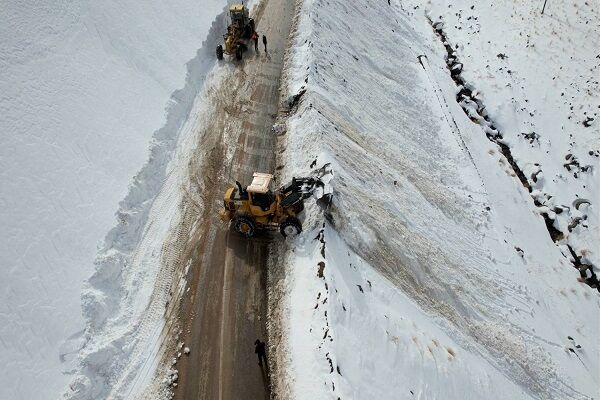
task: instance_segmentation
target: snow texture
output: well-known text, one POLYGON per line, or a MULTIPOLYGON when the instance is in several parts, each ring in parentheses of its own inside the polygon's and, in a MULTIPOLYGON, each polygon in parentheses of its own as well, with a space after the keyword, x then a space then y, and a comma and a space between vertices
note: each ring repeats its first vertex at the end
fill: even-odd
MULTIPOLYGON (((287 295, 284 331, 290 399, 394 399, 399 398, 444 399, 565 398, 592 399, 600 386, 598 336, 600 299, 598 291, 580 281, 565 242, 553 242, 539 208, 497 143, 488 139, 488 125, 471 120, 457 100, 458 89, 446 65, 446 51, 429 20, 443 7, 447 15, 458 10, 445 2, 409 5, 404 2, 340 1, 305 0, 302 5, 287 67, 287 96, 291 107, 285 134, 283 182, 295 175, 307 175, 312 167, 332 163, 334 200, 326 219, 316 206, 308 205, 303 236, 290 243, 286 271, 287 295)), ((561 191, 560 204, 599 192, 593 170, 543 187, 545 193, 561 191)), ((519 165, 526 171, 546 150, 525 151, 528 145, 517 146, 518 133, 530 120, 505 117, 498 124, 519 165)), ((470 13, 489 14, 490 27, 498 27, 499 18, 527 25, 510 12, 530 10, 530 3, 512 2, 486 2, 487 10, 478 3, 470 13)), ((582 227, 570 242, 581 253, 587 245, 590 263, 598 243, 597 212, 593 203, 585 206, 589 228, 582 227)), ((578 70, 581 59, 559 58, 540 51, 522 59, 523 72, 534 57, 539 65, 578 70)), ((473 49, 466 77, 481 85, 474 74, 485 74, 487 61, 493 57, 500 62, 495 49, 473 49)), ((537 112, 557 119, 545 128, 569 121, 549 94, 536 102, 537 112)), ((484 94, 489 116, 504 103, 509 89, 485 90, 484 94)), ((598 131, 584 131, 582 125, 572 151, 597 143, 598 131)), ((524 100, 546 85, 529 76, 519 80, 524 100)), ((562 29, 572 33, 551 39, 565 48, 585 35, 579 30, 562 29)), ((549 178, 564 167, 550 156, 543 156, 544 172, 549 178)), ((504 89, 507 77, 499 74, 484 84, 504 89)), ((478 41, 507 39, 492 29, 478 41)), ((553 145, 553 133, 546 132, 546 149, 553 145)), ((591 90, 585 102, 597 100, 598 90, 591 90)), ((538 14, 526 12, 527 18, 539 18, 538 14)), ((566 143, 557 138, 557 148, 566 143)))
MULTIPOLYGON (((164 181, 180 129, 214 60, 212 52, 200 49, 212 25, 221 23, 225 1, 211 0, 201 3, 182 0, 165 3, 152 1, 142 3, 129 1, 87 2, 79 3, 55 1, 37 4, 14 1, 5 2, 0 10, 0 118, 1 142, 0 157, 2 246, 0 252, 2 271, 0 323, 0 399, 56 399, 81 368, 86 369, 66 392, 70 397, 103 398, 119 365, 126 364, 135 344, 129 336, 141 322, 135 319, 149 302, 157 265, 136 265, 148 269, 140 273, 130 259, 142 232, 153 200, 164 181), (96 272, 86 285, 82 315, 81 290, 96 267, 96 272), (127 308, 129 320, 116 316, 118 308, 127 308), (111 336, 99 342, 96 335, 111 331, 111 336), (119 201, 118 225, 115 229, 114 213, 119 201), (122 330, 108 328, 122 323, 122 330)), ((172 221, 166 216, 162 229, 172 221)))
POLYGON ((600 127, 597 123, 600 116, 600 5, 596 2, 578 1, 565 3, 548 2, 545 13, 541 15, 541 5, 535 2, 509 2, 500 6, 491 1, 478 2, 464 1, 449 4, 443 1, 434 1, 427 13, 434 22, 442 24, 445 33, 462 65, 462 75, 470 87, 474 89, 503 138, 532 189, 531 197, 539 204, 538 211, 547 214, 553 227, 560 232, 562 245, 570 245, 583 264, 590 265, 599 273, 600 222, 597 209, 600 199, 597 170, 600 165, 600 127))

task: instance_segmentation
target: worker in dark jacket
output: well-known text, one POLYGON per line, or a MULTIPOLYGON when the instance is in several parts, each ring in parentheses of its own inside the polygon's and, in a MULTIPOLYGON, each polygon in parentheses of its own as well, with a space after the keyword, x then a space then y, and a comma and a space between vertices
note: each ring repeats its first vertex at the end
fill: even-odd
POLYGON ((262 368, 262 361, 264 360, 266 366, 267 364, 265 343, 257 339, 255 342, 255 353, 257 354, 259 363, 258 363, 262 368))
POLYGON ((255 53, 256 52, 258 52, 258 40, 259 36, 255 30, 252 34, 251 38, 254 42, 255 53))
POLYGON ((264 46, 265 54, 267 51, 267 39, 265 35, 264 36, 263 34, 262 39, 264 46))

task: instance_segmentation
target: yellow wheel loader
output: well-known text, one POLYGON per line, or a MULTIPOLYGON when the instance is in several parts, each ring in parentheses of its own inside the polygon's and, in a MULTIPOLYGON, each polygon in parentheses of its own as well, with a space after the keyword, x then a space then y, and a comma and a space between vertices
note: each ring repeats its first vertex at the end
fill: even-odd
POLYGON ((318 200, 327 202, 331 200, 331 192, 328 188, 327 182, 333 174, 326 164, 318 176, 299 178, 293 178, 290 183, 273 192, 270 188, 273 175, 264 173, 254 173, 252 183, 244 189, 240 183, 236 180, 236 187, 231 187, 226 190, 224 197, 224 208, 219 212, 223 222, 231 222, 231 227, 242 236, 249 238, 253 237, 261 230, 279 230, 284 237, 295 236, 302 232, 302 225, 298 217, 304 209, 304 199, 314 195, 318 200))
POLYGON ((243 56, 243 52, 248 49, 250 39, 255 29, 255 24, 253 19, 249 17, 249 10, 242 4, 237 4, 230 6, 229 10, 231 22, 227 28, 227 32, 224 36, 224 44, 216 46, 216 54, 218 59, 222 61, 224 54, 231 55, 235 55, 237 60, 241 60, 243 56))

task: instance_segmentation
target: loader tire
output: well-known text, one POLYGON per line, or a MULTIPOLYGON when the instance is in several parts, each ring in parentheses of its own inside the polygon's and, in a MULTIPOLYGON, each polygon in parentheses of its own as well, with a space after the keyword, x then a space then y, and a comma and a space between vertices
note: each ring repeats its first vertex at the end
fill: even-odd
POLYGON ((236 48, 236 53, 235 51, 236 59, 239 61, 241 61, 243 56, 243 45, 239 44, 238 44, 236 48))
POLYGON ((300 221, 296 218, 292 217, 288 217, 287 219, 280 224, 280 232, 284 238, 298 236, 302 231, 302 226, 300 221))
POLYGON ((235 218, 233 225, 235 231, 242 236, 246 238, 250 238, 256 236, 256 225, 254 221, 251 217, 244 215, 240 215, 235 218))
POLYGON ((224 54, 222 45, 218 45, 216 48, 216 53, 218 61, 223 59, 223 54, 224 54))

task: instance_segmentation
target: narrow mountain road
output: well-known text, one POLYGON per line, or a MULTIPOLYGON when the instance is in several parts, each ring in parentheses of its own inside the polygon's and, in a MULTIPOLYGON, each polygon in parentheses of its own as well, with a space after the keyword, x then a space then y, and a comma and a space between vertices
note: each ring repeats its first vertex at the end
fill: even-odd
MULTIPOLYGON (((254 16, 258 33, 268 37, 268 53, 264 52, 261 41, 258 54, 252 48, 244 54, 244 60, 240 62, 226 58, 220 63, 233 66, 218 90, 205 100, 214 104, 218 113, 208 121, 197 122, 211 137, 199 146, 205 154, 197 160, 192 159, 190 166, 190 182, 199 182, 203 206, 199 218, 187 218, 187 222, 194 225, 193 234, 183 251, 190 266, 188 277, 189 288, 182 301, 179 314, 182 333, 179 339, 192 349, 190 354, 181 358, 177 365, 179 376, 178 386, 175 391, 175 399, 269 399, 269 371, 259 367, 253 343, 258 338, 266 342, 266 270, 269 251, 269 236, 248 241, 231 232, 219 221, 218 214, 225 188, 238 180, 244 184, 249 184, 254 171, 273 172, 275 167, 275 138, 271 129, 278 111, 279 87, 284 55, 294 11, 294 2, 290 0, 263 0, 254 16)), ((188 210, 195 208, 190 204, 188 210)))

